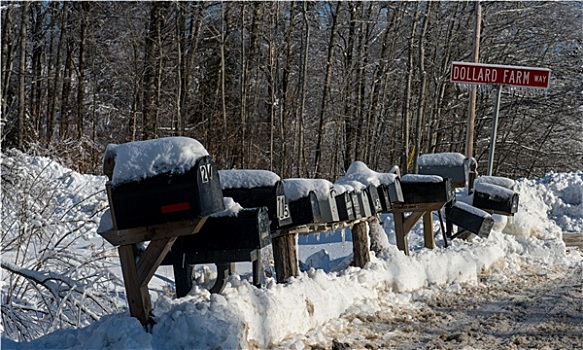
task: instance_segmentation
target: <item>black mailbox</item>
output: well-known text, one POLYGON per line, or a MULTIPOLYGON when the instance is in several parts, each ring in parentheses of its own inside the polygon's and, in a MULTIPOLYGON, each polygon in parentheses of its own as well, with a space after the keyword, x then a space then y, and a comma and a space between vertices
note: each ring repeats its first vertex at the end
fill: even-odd
POLYGON ((289 206, 293 224, 295 226, 303 225, 313 223, 321 223, 323 222, 319 207, 319 202, 316 193, 310 191, 307 196, 302 197, 298 199, 290 201, 289 206))
MULTIPOLYGON (((292 218, 289 209, 289 203, 284 191, 284 187, 281 181, 276 181, 273 185, 248 188, 243 187, 227 188, 223 185, 223 193, 225 197, 231 197, 236 202, 245 208, 249 208, 265 206, 268 210, 269 217, 271 221, 271 229, 276 230, 282 227, 292 224, 292 218)), ((230 170, 222 170, 223 177, 228 176, 230 170)), ((252 171, 248 174, 252 177, 252 171)), ((236 172, 242 173, 241 169, 236 172)))
MULTIPOLYGON (((239 211, 236 216, 231 216, 209 217, 206 222, 198 233, 191 235, 178 237, 172 248, 171 252, 168 255, 187 253, 187 257, 185 263, 191 264, 214 261, 213 259, 205 258, 210 252, 229 251, 253 250, 262 248, 271 244, 268 211, 266 207, 258 208, 245 208, 239 211)), ((167 261, 172 261, 172 255, 164 260, 167 261)))
POLYGON ((518 210, 519 194, 510 189, 496 185, 484 183, 479 183, 474 187, 473 206, 487 211, 507 215, 514 215, 518 210))
POLYGON ((455 193, 449 178, 444 179, 438 176, 428 175, 423 175, 407 174, 401 178, 401 186, 404 198, 404 203, 408 204, 427 203, 442 202, 446 203, 455 199, 455 193))
POLYGON ((453 187, 465 187, 467 183, 469 174, 469 161, 463 154, 451 152, 447 153, 425 154, 418 157, 419 169, 418 173, 422 175, 437 175, 443 178, 449 178, 453 187))
POLYGON ((348 221, 356 219, 355 215, 351 196, 349 192, 343 192, 343 193, 336 195, 336 202, 338 211, 339 221, 348 221))
POLYGON ((383 209, 377 188, 373 185, 369 185, 366 189, 367 193, 368 193, 369 205, 371 209, 372 214, 376 214, 381 212, 384 210, 383 209))
POLYGON ((462 202, 457 202, 451 206, 446 206, 445 212, 446 214, 446 219, 456 225, 481 237, 486 238, 488 237, 493 227, 494 221, 491 215, 484 211, 462 202))
POLYGON ((182 173, 174 173, 170 172, 162 173, 136 181, 123 182, 111 186, 111 200, 118 230, 165 223, 202 217, 224 210, 223 194, 220 185, 219 175, 210 156, 203 156, 197 160, 195 165, 182 173))

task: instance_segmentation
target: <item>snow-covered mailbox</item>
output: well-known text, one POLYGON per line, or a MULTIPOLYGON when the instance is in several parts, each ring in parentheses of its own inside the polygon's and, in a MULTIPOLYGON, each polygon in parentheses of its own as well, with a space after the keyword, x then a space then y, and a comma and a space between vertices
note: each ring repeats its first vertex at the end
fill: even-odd
POLYGON ((469 174, 469 159, 460 153, 450 152, 444 153, 425 154, 418 157, 418 162, 419 169, 418 173, 424 175, 437 175, 451 180, 451 185, 454 187, 465 187, 467 183, 469 174))
POLYGON ((359 182, 353 181, 346 177, 341 177, 336 181, 334 185, 337 193, 348 193, 352 201, 352 207, 354 214, 354 219, 366 218, 371 216, 375 214, 373 214, 370 206, 368 193, 366 191, 366 186, 359 182))
POLYGON ((350 192, 343 192, 336 194, 336 199, 335 197, 338 212, 339 220, 342 221, 348 221, 353 220, 356 218, 353 206, 352 196, 351 196, 350 192))
POLYGON ((344 183, 361 188, 361 186, 354 184, 359 183, 363 185, 369 197, 369 205, 371 209, 371 214, 375 214, 379 212, 388 212, 391 208, 393 203, 399 203, 403 202, 403 195, 400 184, 399 175, 392 173, 378 173, 368 168, 366 164, 360 161, 355 161, 350 166, 347 171, 345 176, 337 180, 336 184, 344 183))
MULTIPOLYGON (((445 211, 447 220, 461 228, 462 228, 481 237, 486 238, 488 237, 493 227, 494 221, 490 214, 478 208, 462 202, 457 202, 451 206, 446 206, 445 211)), ((458 234, 453 237, 460 235, 464 231, 458 231, 458 234)))
POLYGON ((164 265, 173 265, 175 278, 177 297, 184 297, 192 287, 192 265, 204 263, 213 263, 217 265, 218 277, 210 292, 220 292, 230 272, 231 262, 251 261, 253 265, 253 284, 259 287, 261 283, 261 249, 271 244, 268 210, 266 207, 252 208, 243 208, 234 204, 235 209, 230 209, 210 216, 198 234, 179 237, 162 263, 164 265))
POLYGON ((196 140, 184 137, 165 138, 114 145, 108 145, 104 157, 104 173, 110 178, 106 185, 110 207, 109 211, 102 216, 98 233, 112 244, 118 246, 118 250, 131 317, 136 317, 144 326, 150 321, 151 301, 147 285, 178 236, 198 234, 209 215, 225 210, 218 173, 206 149, 196 140), (138 260, 136 244, 145 241, 150 241, 138 260))
POLYGON ((501 177, 487 176, 481 176, 476 179, 475 184, 473 198, 473 206, 489 212, 510 216, 515 214, 518 210, 519 194, 514 191, 514 181, 511 179, 501 177))
POLYGON ((271 222, 270 226, 271 230, 277 230, 281 228, 292 224, 292 218, 290 214, 288 198, 285 194, 283 184, 279 176, 271 171, 263 170, 220 170, 219 173, 221 181, 221 186, 225 197, 231 197, 244 208, 267 207, 269 217, 271 222))
POLYGON ((404 202, 406 204, 431 203, 438 202, 443 203, 452 202, 455 198, 455 193, 450 179, 435 175, 429 175, 407 174, 402 177, 400 183, 403 192, 404 202))
POLYGON ((333 198, 332 185, 329 181, 322 179, 308 179, 290 178, 283 181, 285 193, 289 200, 289 205, 293 223, 293 226, 297 226, 311 224, 325 224, 320 205, 327 207, 325 210, 332 210, 333 206, 330 202, 333 198))
POLYGON ((108 145, 104 157, 104 170, 110 179, 109 183, 110 187, 109 196, 115 224, 118 230, 166 223, 203 217, 224 210, 223 196, 218 173, 211 158, 204 147, 196 140, 184 137, 170 137, 158 139, 126 143, 118 145, 114 144, 108 145))

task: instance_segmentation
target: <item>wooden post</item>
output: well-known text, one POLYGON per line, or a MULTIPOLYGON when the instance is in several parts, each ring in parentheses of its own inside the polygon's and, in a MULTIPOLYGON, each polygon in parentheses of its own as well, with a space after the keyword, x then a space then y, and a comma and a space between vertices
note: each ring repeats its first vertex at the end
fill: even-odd
POLYGON ((139 281, 137 269, 135 249, 135 245, 125 245, 118 248, 118 249, 127 298, 131 316, 135 317, 140 321, 142 325, 147 325, 148 320, 151 309, 151 301, 147 285, 143 287, 139 281))
POLYGON ((423 218, 424 243, 426 248, 433 249, 435 248, 435 244, 433 228, 433 224, 432 211, 428 211, 424 213, 423 218))
POLYGON ((354 265, 358 267, 363 268, 370 260, 369 248, 368 229, 368 221, 363 221, 354 225, 352 229, 353 246, 354 260, 354 265))
POLYGON ((272 238, 272 243, 274 259, 274 262, 278 283, 284 283, 290 277, 299 275, 299 269, 297 259, 297 251, 296 234, 290 234, 286 232, 272 238))
POLYGON ((394 217, 395 231, 397 246, 399 250, 404 251, 405 255, 409 255, 408 241, 407 236, 408 230, 406 231, 404 227, 404 223, 405 219, 404 217, 404 213, 399 211, 394 213, 394 217))

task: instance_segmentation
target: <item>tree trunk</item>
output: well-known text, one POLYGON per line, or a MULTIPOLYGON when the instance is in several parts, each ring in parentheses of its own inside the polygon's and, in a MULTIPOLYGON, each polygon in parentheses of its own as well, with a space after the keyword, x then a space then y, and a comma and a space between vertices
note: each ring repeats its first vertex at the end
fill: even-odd
POLYGON ((19 73, 19 93, 18 116, 17 139, 17 145, 20 150, 23 150, 25 133, 24 126, 26 107, 26 64, 26 55, 28 32, 28 15, 30 3, 27 2, 22 4, 21 26, 20 33, 20 50, 19 73))

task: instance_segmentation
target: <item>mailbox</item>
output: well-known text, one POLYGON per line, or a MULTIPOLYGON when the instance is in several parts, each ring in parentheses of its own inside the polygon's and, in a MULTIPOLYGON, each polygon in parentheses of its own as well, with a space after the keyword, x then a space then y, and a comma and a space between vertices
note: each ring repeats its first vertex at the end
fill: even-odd
POLYGON ((369 206, 373 215, 379 213, 383 211, 383 209, 377 188, 373 185, 369 185, 366 189, 368 196, 369 202, 369 206))
POLYGON ((323 222, 319 206, 319 202, 316 193, 311 190, 307 195, 295 200, 289 201, 289 206, 293 224, 295 226, 303 225, 313 223, 323 223, 323 222))
POLYGON ((362 217, 362 210, 360 206, 360 202, 358 198, 358 195, 353 191, 352 190, 349 194, 352 202, 352 205, 355 219, 363 218, 362 217))
MULTIPOLYGON (((249 186, 244 180, 234 185, 238 187, 226 186, 227 182, 226 180, 223 185, 223 192, 224 196, 233 198, 235 202, 246 208, 260 207, 263 206, 267 207, 272 230, 276 230, 282 227, 292 224, 292 219, 289 209, 289 202, 284 190, 284 186, 280 180, 268 183, 259 183, 259 186, 253 187, 249 186)), ((239 176, 253 176, 260 172, 268 172, 252 170, 247 171, 241 170, 220 170, 221 178, 227 178, 232 175, 236 174, 239 176)), ((279 177, 272 173, 275 176, 279 177)))
POLYGON ((319 206, 321 214, 322 221, 327 223, 331 223, 340 221, 339 216, 336 200, 336 192, 331 188, 329 195, 326 199, 319 199, 319 206))
POLYGON ((369 199, 368 193, 365 188, 363 190, 357 193, 356 193, 358 200, 359 205, 361 212, 361 217, 369 217, 373 215, 370 204, 369 199))
POLYGON ((223 195, 220 185, 219 175, 210 156, 203 156, 198 159, 193 167, 183 172, 164 172, 148 177, 133 181, 129 181, 111 185, 111 200, 118 230, 165 223, 202 217, 224 210, 223 195))
POLYGON ((348 221, 356 219, 353 207, 352 197, 349 192, 343 192, 343 193, 336 195, 336 201, 338 212, 340 222, 341 221, 348 221))
POLYGON ((494 221, 491 215, 480 209, 462 202, 457 202, 451 206, 447 206, 445 210, 446 215, 446 219, 456 225, 481 237, 486 238, 488 237, 493 227, 494 221))
POLYGON ((437 175, 441 177, 450 179, 452 187, 465 187, 467 183, 469 174, 469 160, 461 153, 448 152, 444 153, 426 154, 419 156, 418 161, 419 169, 418 173, 421 175, 437 175))
MULTIPOLYGON (((209 217, 199 233, 191 235, 178 237, 169 255, 186 253, 192 257, 186 259, 185 263, 191 264, 212 261, 202 261, 211 259, 200 259, 204 256, 208 256, 210 252, 250 250, 260 249, 271 244, 268 211, 266 207, 258 208, 246 208, 239 211, 236 216, 231 216, 209 217)), ((172 261, 172 257, 168 257, 166 261, 172 261)))
POLYGON ((433 175, 423 175, 407 174, 401 178, 401 186, 404 198, 404 203, 409 204, 426 203, 441 202, 446 203, 455 200, 455 195, 454 190, 451 184, 451 180, 447 178, 446 179, 433 175))
POLYGON ((479 183, 474 187, 473 206, 490 212, 513 216, 518 210, 519 195, 512 190, 501 186, 485 183, 479 183))

